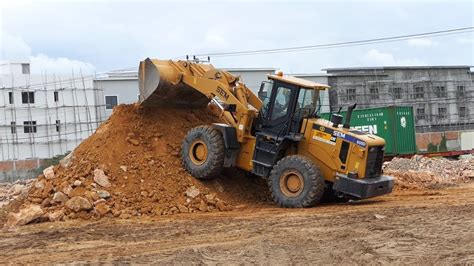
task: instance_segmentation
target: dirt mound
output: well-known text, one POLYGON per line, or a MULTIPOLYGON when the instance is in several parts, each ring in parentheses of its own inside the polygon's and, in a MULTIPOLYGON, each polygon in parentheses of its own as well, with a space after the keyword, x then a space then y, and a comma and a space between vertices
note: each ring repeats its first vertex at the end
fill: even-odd
POLYGON ((44 212, 43 219, 56 220, 81 218, 85 219, 98 218, 105 216, 127 218, 134 216, 152 216, 193 212, 223 211, 230 210, 239 205, 251 202, 264 202, 268 199, 266 186, 261 178, 250 178, 235 170, 223 177, 204 182, 198 181, 187 173, 181 166, 180 153, 181 142, 187 131, 193 127, 214 122, 218 119, 206 109, 193 110, 141 107, 137 105, 120 105, 114 109, 112 116, 98 128, 96 132, 77 147, 74 152, 62 160, 60 164, 47 169, 36 179, 29 192, 24 206, 40 205, 44 212))
POLYGON ((469 159, 451 160, 443 158, 430 158, 419 155, 416 155, 409 159, 403 158, 395 158, 388 162, 384 163, 384 174, 392 176, 396 179, 396 187, 400 189, 421 188, 434 188, 450 186, 474 180, 474 158, 469 159))

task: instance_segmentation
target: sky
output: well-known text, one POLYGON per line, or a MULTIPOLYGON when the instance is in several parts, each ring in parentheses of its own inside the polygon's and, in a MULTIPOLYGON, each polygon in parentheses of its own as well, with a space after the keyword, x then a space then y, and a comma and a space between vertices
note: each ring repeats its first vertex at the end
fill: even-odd
MULTIPOLYGON (((108 0, 44 1, 0 0, 0 60, 15 61, 30 61, 32 73, 70 73, 72 69, 90 74, 122 69, 136 69, 140 60, 151 58, 167 59, 196 54, 288 47, 332 43, 386 37, 474 26, 474 1, 258 1, 114 1, 108 0)), ((336 67, 394 66, 407 65, 474 65, 474 32, 467 33, 360 46, 315 50, 300 52, 228 57, 211 57, 211 63, 220 68, 272 67, 288 73, 319 73, 322 69, 336 67)))

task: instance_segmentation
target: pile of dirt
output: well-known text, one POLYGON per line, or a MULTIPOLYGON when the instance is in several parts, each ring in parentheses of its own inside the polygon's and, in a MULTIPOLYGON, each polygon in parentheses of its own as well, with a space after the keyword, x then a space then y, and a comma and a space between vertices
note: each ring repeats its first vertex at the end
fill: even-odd
POLYGON ((188 130, 196 126, 214 122, 218 119, 207 109, 187 110, 162 107, 142 107, 138 105, 120 105, 115 108, 111 117, 99 127, 95 133, 83 142, 69 155, 62 160, 60 164, 46 169, 33 183, 19 214, 10 214, 9 225, 24 223, 23 218, 52 221, 78 218, 87 219, 95 219, 106 216, 111 217, 129 218, 133 216, 155 216, 182 213, 223 211, 230 210, 250 202, 265 202, 269 199, 266 186, 261 178, 249 177, 235 170, 223 177, 208 181, 200 181, 195 179, 182 168, 180 156, 181 142, 188 130))
POLYGON ((405 158, 395 158, 388 162, 384 163, 383 170, 384 170, 384 174, 392 176, 396 179, 396 187, 400 189, 427 188, 434 188, 445 187, 467 182, 474 180, 474 158, 466 159, 454 160, 442 158, 430 158, 419 155, 416 155, 409 159, 405 158))

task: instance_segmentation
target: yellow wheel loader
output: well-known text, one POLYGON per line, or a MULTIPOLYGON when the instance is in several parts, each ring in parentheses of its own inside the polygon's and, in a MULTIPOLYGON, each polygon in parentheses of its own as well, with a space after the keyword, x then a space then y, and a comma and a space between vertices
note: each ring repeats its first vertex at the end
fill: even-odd
POLYGON ((355 105, 349 108, 344 124, 340 115, 333 114, 330 121, 318 118, 319 92, 329 86, 281 74, 268 75, 268 80, 262 82, 259 93, 260 98, 236 77, 227 71, 216 69, 212 65, 189 61, 157 60, 148 58, 140 62, 139 77, 140 103, 144 105, 170 105, 183 108, 217 107, 225 123, 199 126, 190 130, 183 141, 181 154, 184 168, 197 179, 207 179, 219 176, 224 168, 236 167, 266 179, 274 201, 283 207, 310 207, 318 203, 324 195, 329 195, 349 199, 363 199, 391 193, 394 182, 392 177, 382 175, 385 142, 382 138, 349 128, 351 113, 355 105))

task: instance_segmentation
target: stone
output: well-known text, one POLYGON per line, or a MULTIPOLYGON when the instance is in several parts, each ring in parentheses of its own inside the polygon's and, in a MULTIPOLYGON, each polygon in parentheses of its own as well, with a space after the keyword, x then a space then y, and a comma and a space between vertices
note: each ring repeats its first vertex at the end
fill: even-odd
POLYGON ((65 202, 70 198, 67 195, 62 192, 59 191, 59 192, 54 193, 53 197, 53 201, 56 203, 61 203, 65 202))
POLYGON ((186 213, 188 212, 188 208, 181 204, 179 204, 176 206, 180 213, 186 213))
POLYGON ((110 212, 110 207, 104 203, 101 203, 99 204, 94 207, 94 211, 100 216, 103 216, 109 212, 110 212))
POLYGON ((10 213, 8 217, 7 224, 6 222, 7 227, 9 227, 25 225, 41 217, 44 213, 40 206, 38 205, 31 205, 22 209, 17 213, 10 213))
POLYGON ((193 198, 195 198, 200 194, 200 190, 194 186, 192 186, 188 188, 185 193, 187 197, 195 199, 193 198))
POLYGON ((203 201, 201 201, 199 207, 198 207, 200 211, 204 211, 203 212, 208 210, 208 208, 207 204, 203 201))
POLYGON ((94 172, 94 179, 95 183, 96 183, 101 186, 107 188, 111 187, 111 182, 110 184, 109 179, 107 175, 105 175, 104 171, 100 169, 95 169, 94 172))
POLYGON ((374 218, 377 219, 382 219, 386 218, 386 216, 378 214, 374 214, 374 218))
POLYGON ((465 170, 464 172, 463 170, 462 176, 469 178, 474 178, 474 170, 465 170))
POLYGON ((41 207, 46 208, 46 207, 50 207, 51 205, 51 200, 49 198, 45 198, 41 203, 41 207))
POLYGON ((127 172, 127 166, 123 165, 121 165, 120 168, 122 171, 127 172))
POLYGON ((39 190, 42 190, 44 187, 45 186, 43 181, 41 179, 40 181, 36 181, 34 184, 34 187, 39 190))
POLYGON ((71 165, 74 158, 74 156, 73 152, 70 152, 70 153, 59 161, 59 163, 63 168, 67 168, 71 165))
POLYGON ((102 203, 106 203, 106 200, 104 199, 99 199, 95 201, 94 200, 94 205, 98 205, 102 203))
POLYGON ((111 195, 108 191, 104 190, 99 190, 96 192, 100 198, 105 199, 106 199, 111 197, 111 195))
POLYGON ((76 180, 75 182, 74 180, 73 186, 77 187, 82 185, 82 182, 80 180, 76 180))
POLYGON ((132 138, 127 138, 127 141, 131 144, 135 146, 137 146, 141 143, 137 140, 132 138))
POLYGON ((93 191, 91 193, 91 197, 93 201, 96 201, 100 199, 100 197, 97 192, 93 191))
POLYGON ((68 185, 67 185, 63 187, 62 190, 63 193, 69 196, 73 190, 72 186, 68 185))
POLYGON ((65 206, 69 209, 75 212, 78 212, 84 210, 91 210, 92 208, 92 204, 86 199, 82 197, 78 196, 72 198, 67 201, 66 200, 65 206))
POLYGON ((43 174, 47 180, 50 180, 55 178, 54 167, 55 166, 51 166, 43 170, 43 174))
POLYGON ((53 222, 60 221, 64 220, 64 215, 65 217, 64 211, 60 210, 57 211, 56 211, 49 213, 48 213, 47 217, 48 215, 49 220, 53 222))
POLYGON ((215 205, 216 207, 219 211, 225 211, 227 210, 226 206, 224 202, 220 200, 219 199, 215 205))
POLYGON ((27 187, 21 184, 15 184, 9 189, 8 193, 9 195, 14 196, 20 195, 22 192, 22 191, 27 187))

